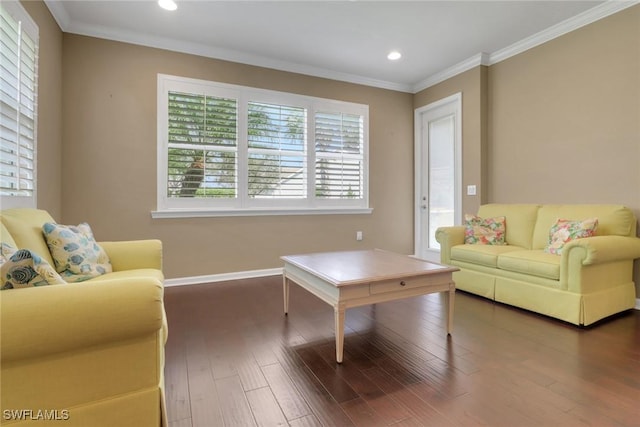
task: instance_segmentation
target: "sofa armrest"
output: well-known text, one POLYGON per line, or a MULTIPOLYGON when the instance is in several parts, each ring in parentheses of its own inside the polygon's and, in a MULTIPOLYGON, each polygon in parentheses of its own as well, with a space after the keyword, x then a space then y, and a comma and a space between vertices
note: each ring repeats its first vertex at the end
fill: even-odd
POLYGON ((592 265, 596 264, 616 261, 633 260, 640 257, 640 238, 610 235, 608 236, 597 236, 572 240, 565 245, 562 252, 563 264, 568 263, 570 258, 577 258, 581 261, 582 265, 592 265))
POLYGON ((436 240, 440 245, 440 249, 441 263, 446 264, 450 264, 451 258, 451 248, 457 245, 464 244, 464 236, 465 226, 451 226, 449 227, 440 227, 436 230, 435 235, 436 240))
POLYGON ((640 257, 640 238, 608 235, 577 239, 568 243, 563 249, 561 257, 560 283, 561 289, 580 294, 587 294, 606 290, 612 286, 631 282, 633 273, 633 260, 640 257))
POLYGON ((6 362, 37 357, 126 340, 160 331, 163 319, 163 285, 158 279, 137 277, 133 278, 106 280, 93 283, 86 282, 2 291, 0 295, 1 361, 6 362))
POLYGON ((146 268, 150 268, 162 270, 162 242, 159 240, 136 240, 132 241, 98 242, 108 254, 114 271, 122 271, 146 268))

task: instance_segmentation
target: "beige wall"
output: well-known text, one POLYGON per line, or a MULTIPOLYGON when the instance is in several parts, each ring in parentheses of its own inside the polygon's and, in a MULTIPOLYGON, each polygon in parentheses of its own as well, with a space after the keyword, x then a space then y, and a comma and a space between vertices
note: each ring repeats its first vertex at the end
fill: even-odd
POLYGON ((161 50, 69 34, 64 34, 63 93, 64 119, 63 174, 64 192, 62 197, 64 222, 89 221, 98 239, 114 239, 160 238, 164 243, 166 277, 173 278, 281 267, 280 255, 303 252, 378 247, 409 254, 413 252, 413 126, 412 95, 161 50), (183 219, 151 219, 150 212, 156 208, 156 98, 158 72, 367 104, 370 110, 370 203, 374 210, 371 215, 335 215, 242 217, 183 219), (364 231, 364 242, 355 242, 356 230, 364 231))
POLYGON ((37 139, 38 149, 37 180, 38 184, 37 195, 37 203, 39 208, 47 210, 56 218, 61 218, 61 169, 62 133, 62 32, 43 2, 22 1, 22 5, 39 27, 39 52, 38 101, 38 118, 37 139))
POLYGON ((497 202, 592 203, 623 203, 640 212, 640 59, 640 7, 636 6, 590 25, 490 67, 489 78, 489 115, 490 125, 489 200, 497 202))

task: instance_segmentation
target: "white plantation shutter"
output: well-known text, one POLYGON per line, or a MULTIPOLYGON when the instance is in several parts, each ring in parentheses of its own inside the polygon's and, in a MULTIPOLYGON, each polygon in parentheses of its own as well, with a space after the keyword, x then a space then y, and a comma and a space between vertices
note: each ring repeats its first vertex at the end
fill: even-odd
POLYGON ((36 148, 37 100, 38 28, 18 2, 1 2, 0 7, 0 191, 3 207, 36 207, 36 148))
POLYGON ((196 197, 237 198, 237 101, 233 99, 194 94, 174 92, 170 91, 168 95, 168 164, 167 197, 196 197))
POLYGON ((152 213, 154 218, 167 217, 317 213, 371 213, 368 204, 367 161, 368 139, 368 105, 358 104, 240 86, 158 74, 158 210, 152 213))
POLYGON ((305 198, 307 193, 306 182, 306 141, 305 136, 306 110, 302 108, 253 102, 248 103, 248 196, 254 198, 305 198))
POLYGON ((364 182, 364 139, 363 116, 353 114, 317 112, 315 116, 315 150, 316 154, 315 173, 315 194, 318 199, 358 199, 363 198, 364 182))

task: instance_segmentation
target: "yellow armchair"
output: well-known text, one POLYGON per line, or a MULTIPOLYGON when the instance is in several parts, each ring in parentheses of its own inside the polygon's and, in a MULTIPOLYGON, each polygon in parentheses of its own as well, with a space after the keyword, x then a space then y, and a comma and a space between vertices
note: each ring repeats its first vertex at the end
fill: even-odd
MULTIPOLYGON (((101 244, 109 255, 114 271, 85 282, 1 291, 0 296, 0 424, 14 427, 55 425, 96 427, 105 426, 158 427, 167 424, 164 400, 164 345, 168 334, 163 299, 162 244, 157 240, 126 242, 105 242, 101 244)), ((20 242, 33 242, 42 250, 40 228, 51 219, 43 210, 0 210, 2 239, 20 246, 20 242)))

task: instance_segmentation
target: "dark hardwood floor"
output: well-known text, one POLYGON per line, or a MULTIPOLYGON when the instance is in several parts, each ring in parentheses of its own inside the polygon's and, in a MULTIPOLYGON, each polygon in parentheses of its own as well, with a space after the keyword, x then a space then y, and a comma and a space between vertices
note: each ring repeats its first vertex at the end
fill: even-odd
POLYGON ((166 394, 170 427, 257 426, 494 426, 498 427, 543 426, 640 426, 640 311, 631 310, 592 327, 581 328, 457 291, 453 336, 446 337, 444 298, 437 294, 347 310, 344 364, 336 365, 332 307, 292 284, 289 316, 283 316, 281 276, 221 283, 165 288, 165 302, 169 324, 169 337, 166 347, 166 394))

